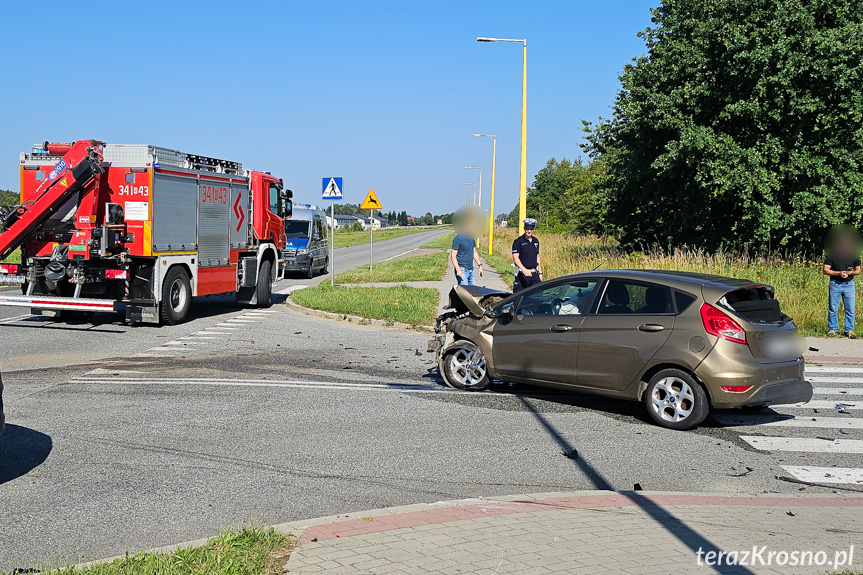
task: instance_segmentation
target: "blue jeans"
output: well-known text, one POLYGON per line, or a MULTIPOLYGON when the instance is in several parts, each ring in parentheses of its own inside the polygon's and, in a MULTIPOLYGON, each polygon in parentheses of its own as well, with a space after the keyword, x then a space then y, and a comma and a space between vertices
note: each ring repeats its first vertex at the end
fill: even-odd
POLYGON ((854 281, 838 282, 831 280, 829 284, 828 321, 828 331, 838 331, 838 320, 837 316, 840 298, 844 306, 845 315, 844 320, 844 329, 846 333, 854 330, 855 320, 855 300, 856 294, 854 281))
POLYGON ((472 267, 471 269, 460 267, 461 275, 457 276, 458 284, 461 285, 475 285, 474 273, 472 267))

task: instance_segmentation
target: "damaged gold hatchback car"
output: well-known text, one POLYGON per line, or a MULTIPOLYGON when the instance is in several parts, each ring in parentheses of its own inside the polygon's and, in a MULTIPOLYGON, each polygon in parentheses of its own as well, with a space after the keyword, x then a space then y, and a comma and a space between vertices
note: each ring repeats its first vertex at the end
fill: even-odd
POLYGON ((805 379, 801 340, 793 321, 781 311, 772 287, 745 280, 701 274, 644 270, 590 271, 558 278, 513 295, 476 286, 456 286, 450 292, 450 305, 437 320, 435 338, 429 344, 429 351, 435 353, 442 377, 449 386, 466 390, 483 390, 494 380, 538 385, 643 402, 652 420, 662 427, 689 430, 703 422, 711 408, 753 408, 810 401, 814 390, 805 379))

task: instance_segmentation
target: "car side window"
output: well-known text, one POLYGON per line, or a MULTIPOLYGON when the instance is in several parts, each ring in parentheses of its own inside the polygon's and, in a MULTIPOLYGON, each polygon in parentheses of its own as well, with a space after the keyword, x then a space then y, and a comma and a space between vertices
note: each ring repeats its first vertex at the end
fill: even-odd
POLYGON ((559 283, 530 292, 524 295, 519 302, 518 315, 585 315, 589 310, 598 280, 581 280, 563 283, 559 283))
POLYGON ((608 282, 597 312, 601 315, 647 314, 670 314, 674 312, 671 288, 661 285, 613 279, 608 282))
POLYGON ((679 291, 675 291, 674 294, 677 311, 678 314, 683 313, 692 303, 696 301, 696 296, 683 292, 679 291))

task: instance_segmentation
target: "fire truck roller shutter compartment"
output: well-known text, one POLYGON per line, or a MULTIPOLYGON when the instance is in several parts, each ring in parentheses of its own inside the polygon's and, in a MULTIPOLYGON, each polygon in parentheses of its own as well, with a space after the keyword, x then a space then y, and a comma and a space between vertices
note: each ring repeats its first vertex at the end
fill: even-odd
POLYGON ((249 209, 249 190, 248 185, 244 182, 239 182, 234 180, 231 187, 230 216, 231 221, 230 226, 230 245, 231 249, 246 249, 248 246, 250 214, 249 209))
POLYGON ((152 204, 153 214, 153 229, 152 234, 154 251, 161 252, 192 251, 196 250, 197 228, 197 180, 193 177, 180 177, 163 174, 157 172, 154 177, 152 204))
POLYGON ((199 185, 198 216, 198 239, 199 267, 214 267, 229 265, 229 236, 228 232, 229 216, 230 183, 227 179, 212 180, 201 177, 199 185))

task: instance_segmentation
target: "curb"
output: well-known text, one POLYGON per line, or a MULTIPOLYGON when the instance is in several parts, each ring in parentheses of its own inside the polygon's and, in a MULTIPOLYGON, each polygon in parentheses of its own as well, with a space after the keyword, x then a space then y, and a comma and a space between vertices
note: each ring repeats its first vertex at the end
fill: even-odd
MULTIPOLYGON (((458 521, 459 517, 445 515, 461 508, 481 508, 483 514, 488 510, 493 514, 516 512, 554 510, 570 508, 560 505, 562 501, 583 497, 591 500, 587 505, 575 507, 571 509, 588 509, 620 506, 622 500, 638 498, 648 505, 675 506, 674 502, 666 502, 665 498, 682 501, 676 505, 728 505, 755 506, 776 504, 784 507, 791 506, 838 506, 838 502, 851 502, 854 507, 863 507, 863 495, 785 494, 766 493, 748 494, 722 494, 694 492, 581 490, 568 492, 551 492, 502 496, 469 498, 407 505, 360 511, 277 524, 271 526, 276 532, 297 537, 297 551, 305 544, 315 542, 303 540, 306 531, 312 528, 352 522, 362 522, 361 525, 373 525, 374 519, 381 519, 386 526, 382 529, 369 531, 373 533, 401 528, 393 522, 400 516, 409 516, 421 513, 431 515, 432 519, 423 523, 458 521), (693 499, 706 501, 702 503, 694 503, 693 499)), ((167 554, 180 550, 203 546, 216 535, 185 542, 146 550, 145 553, 167 554)), ((75 570, 107 563, 130 556, 126 554, 79 564, 71 568, 75 570)), ((344 531, 345 538, 359 533, 354 529, 344 531)), ((462 519, 469 520, 475 518, 463 515, 462 519)))
POLYGON ((433 326, 415 326, 399 322, 395 322, 347 314, 341 314, 303 307, 293 301, 288 293, 283 304, 294 311, 305 314, 332 320, 345 321, 360 325, 393 328, 408 331, 433 332, 434 330, 433 326))

